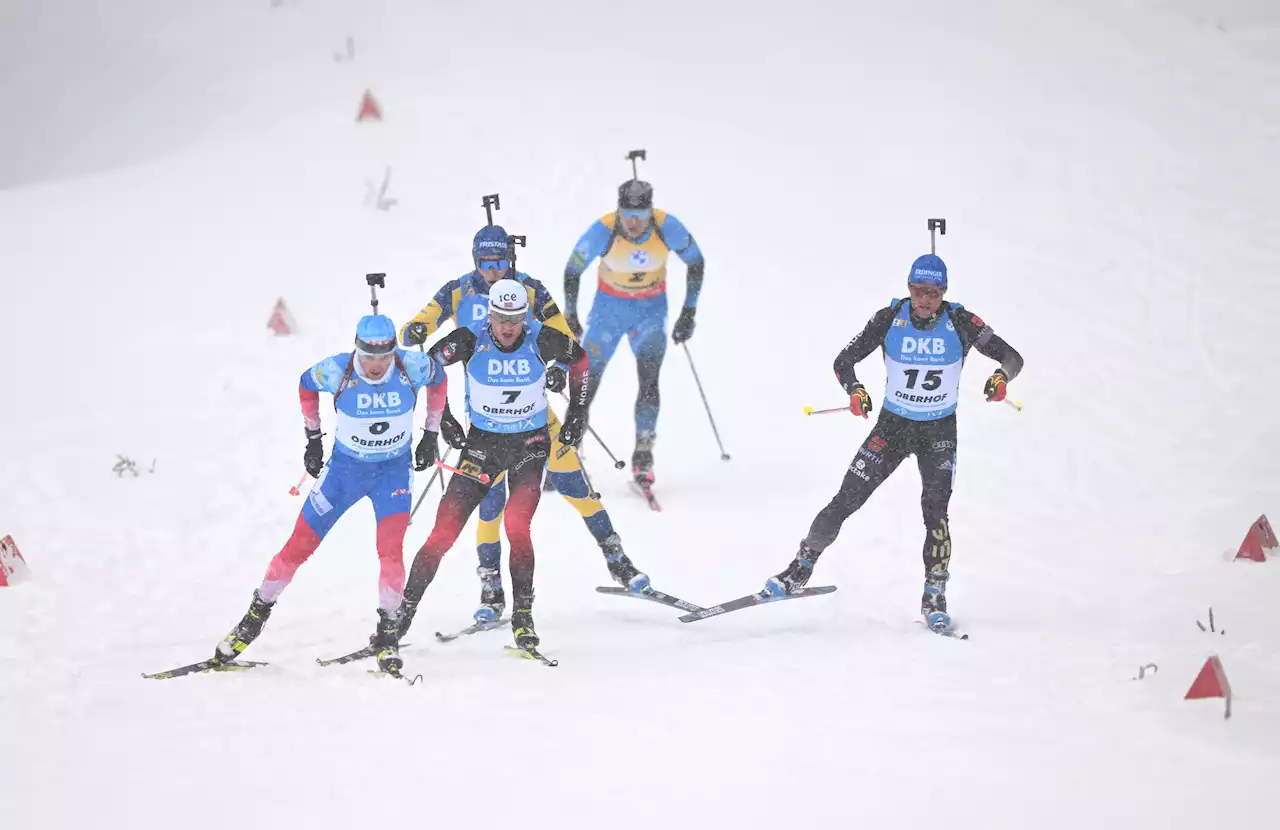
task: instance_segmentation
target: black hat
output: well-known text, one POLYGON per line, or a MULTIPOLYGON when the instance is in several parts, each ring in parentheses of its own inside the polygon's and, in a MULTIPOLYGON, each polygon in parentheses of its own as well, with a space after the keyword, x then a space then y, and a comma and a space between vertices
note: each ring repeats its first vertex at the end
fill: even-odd
POLYGON ((650 183, 636 179, 631 179, 619 185, 618 207, 622 208, 635 209, 649 209, 653 207, 653 188, 650 183))

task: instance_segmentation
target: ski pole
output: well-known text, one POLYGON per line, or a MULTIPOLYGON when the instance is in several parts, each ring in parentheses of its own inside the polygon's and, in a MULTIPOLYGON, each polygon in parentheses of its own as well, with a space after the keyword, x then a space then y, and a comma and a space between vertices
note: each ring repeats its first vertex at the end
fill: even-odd
POLYGON ((850 411, 848 406, 820 409, 815 410, 812 406, 804 406, 803 411, 806 416, 818 414, 825 414, 839 412, 846 412, 850 411))
MULTIPOLYGON (((428 481, 426 486, 423 490, 413 507, 409 519, 409 524, 411 524, 413 518, 429 491, 437 476, 441 477, 442 483, 441 468, 437 467, 432 476, 428 481)), ((444 457, 446 460, 452 448, 447 448, 444 457)))
POLYGON ((720 449, 722 461, 730 461, 730 455, 725 451, 717 429, 706 397, 690 352, 689 351, 686 343, 681 343, 682 347, 687 358, 711 425, 714 434, 720 449))
POLYGON ((296 496, 300 495, 300 488, 310 474, 304 471, 297 484, 289 489, 288 493, 292 496, 296 496))
POLYGON ((1015 401, 1011 399, 1005 398, 1004 402, 1014 408, 1019 412, 1021 412, 1024 404, 1020 401, 1015 401))
MULTIPOLYGON (((590 424, 588 422, 587 427, 588 432, 593 436, 613 462, 615 469, 621 470, 626 466, 624 461, 617 458, 590 424)), ((559 394, 564 398, 567 403, 569 399, 562 390, 559 394)))

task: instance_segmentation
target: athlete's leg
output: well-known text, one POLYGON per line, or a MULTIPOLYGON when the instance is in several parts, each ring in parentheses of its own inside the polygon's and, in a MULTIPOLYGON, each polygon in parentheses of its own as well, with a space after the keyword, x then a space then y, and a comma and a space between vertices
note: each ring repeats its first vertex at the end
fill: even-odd
POLYGON ((409 456, 384 463, 388 468, 379 476, 369 494, 374 507, 377 522, 376 539, 380 567, 379 590, 379 608, 393 613, 402 603, 405 580, 405 570, 403 560, 403 542, 408 524, 412 500, 413 471, 409 456))
POLYGON ((559 443, 558 436, 561 424, 552 411, 549 420, 549 431, 552 438, 551 452, 548 461, 547 479, 552 485, 579 514, 602 551, 611 577, 625 587, 640 590, 649 585, 648 576, 638 571, 623 549, 622 543, 601 500, 591 498, 581 462, 575 449, 559 443))
POLYGON ((666 296, 643 300, 635 301, 636 307, 629 331, 629 342, 636 360, 638 375, 638 391, 635 408, 636 435, 654 435, 660 407, 659 377, 667 346, 666 328, 667 314, 666 296))
POLYGON ((501 473, 492 484, 488 494, 479 506, 479 523, 477 529, 477 549, 480 569, 500 571, 502 549, 500 532, 502 517, 507 498, 507 489, 505 473, 501 473))
POLYGON ((364 496, 373 479, 368 464, 341 456, 334 456, 318 477, 295 523, 294 530, 282 549, 273 557, 263 581, 255 592, 248 610, 242 619, 218 644, 213 659, 223 661, 233 659, 244 651, 259 635, 277 599, 292 580, 298 568, 308 559, 337 520, 355 501, 364 496))
POLYGON ((804 541, 807 547, 816 553, 821 553, 835 540, 845 520, 863 505, 884 480, 890 475, 910 452, 905 433, 910 422, 891 414, 883 413, 871 434, 856 453, 845 475, 839 490, 828 504, 816 516, 804 541))
POLYGON ((519 449, 512 449, 514 460, 509 467, 508 478, 510 493, 504 524, 510 546, 510 569, 513 592, 513 611, 531 611, 533 596, 534 551, 530 531, 532 518, 540 500, 542 475, 547 461, 549 441, 546 429, 533 433, 525 433, 519 449))
POLYGON ((501 575, 501 524, 507 496, 506 473, 499 473, 479 509, 479 521, 477 529, 477 547, 479 562, 477 573, 481 583, 481 591, 478 609, 473 615, 476 622, 489 622, 501 617, 505 609, 505 596, 501 575))
POLYGON ((603 294, 597 294, 592 305, 582 343, 588 357, 589 367, 588 390, 588 405, 593 401, 603 377, 604 371, 621 341, 627 332, 625 314, 627 307, 632 301, 603 294))
POLYGON ((872 433, 858 450, 844 477, 839 491, 816 516, 795 557, 786 569, 766 582, 765 590, 776 595, 790 593, 806 584, 819 556, 836 538, 845 520, 862 506, 883 481, 890 475, 910 452, 905 431, 909 426, 908 420, 883 412, 872 433))
POLYGON ((258 593, 264 602, 273 603, 290 583, 299 567, 313 554, 325 536, 338 520, 352 505, 366 494, 373 480, 369 474, 374 471, 365 463, 339 455, 333 457, 316 480, 296 521, 292 534, 270 563, 258 593))
POLYGON ((922 613, 928 614, 932 611, 946 612, 945 591, 949 573, 952 545, 949 526, 948 509, 956 472, 956 421, 953 415, 937 421, 922 422, 917 430, 916 453, 922 484, 921 506, 925 529, 925 536, 922 555, 925 572, 925 592, 922 598, 922 613))
POLYGON ((473 428, 470 433, 467 447, 461 454, 458 467, 462 472, 452 475, 438 508, 435 524, 427 539, 415 556, 405 587, 404 611, 406 616, 400 630, 401 636, 408 630, 417 606, 436 573, 443 556, 453 545, 470 516, 488 492, 490 486, 478 480, 477 476, 483 473, 493 478, 500 468, 497 449, 488 438, 477 437, 478 431, 473 428), (478 451, 484 454, 483 460, 474 455, 478 451))

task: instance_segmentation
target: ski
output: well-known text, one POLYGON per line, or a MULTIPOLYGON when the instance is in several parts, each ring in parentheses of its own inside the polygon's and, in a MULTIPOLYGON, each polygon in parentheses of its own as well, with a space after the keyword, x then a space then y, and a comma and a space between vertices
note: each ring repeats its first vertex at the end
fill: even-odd
POLYGON ((522 648, 512 645, 504 645, 504 650, 519 656, 525 659, 531 659, 540 661, 544 665, 550 667, 558 666, 558 660, 548 658, 542 654, 533 646, 522 648))
POLYGON ((662 509, 654 494, 653 495, 651 484, 641 484, 633 479, 630 483, 632 489, 646 500, 650 509, 656 512, 662 512, 662 509))
MULTIPOLYGON (((316 663, 321 666, 341 665, 376 656, 377 652, 377 648, 370 644, 350 653, 334 658, 327 659, 317 658, 316 663)), ((401 649, 409 647, 411 643, 404 643, 399 646, 401 649)))
POLYGON ((143 673, 142 677, 146 679, 168 679, 183 676, 194 673, 199 673, 211 671, 239 671, 251 669, 260 666, 269 665, 265 662, 245 661, 234 661, 222 662, 211 658, 200 662, 166 671, 152 674, 143 673))
POLYGON ((939 628, 931 628, 924 620, 916 620, 917 624, 924 626, 930 632, 946 637, 961 640, 968 640, 970 635, 963 633, 950 626, 939 628))
POLYGON ((646 587, 642 592, 636 592, 620 587, 611 587, 597 587, 596 591, 605 595, 626 596, 650 601, 690 612, 696 612, 704 610, 701 606, 688 602, 668 594, 646 587))
POLYGON ((510 623, 510 617, 483 622, 478 622, 458 631, 450 633, 435 632, 435 636, 439 642, 449 642, 463 636, 469 635, 502 627, 510 623))
POLYGON ((836 591, 836 586, 818 586, 801 588, 789 594, 779 597, 770 596, 763 591, 741 597, 718 605, 680 616, 680 621, 687 623, 706 619, 727 613, 763 604, 809 597, 830 593, 836 591))

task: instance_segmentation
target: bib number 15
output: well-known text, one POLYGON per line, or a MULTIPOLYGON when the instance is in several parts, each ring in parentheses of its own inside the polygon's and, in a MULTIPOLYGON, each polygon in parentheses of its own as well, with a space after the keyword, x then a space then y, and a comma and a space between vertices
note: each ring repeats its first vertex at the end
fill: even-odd
MULTIPOLYGON (((926 391, 933 391, 939 388, 942 382, 942 370, 929 370, 925 372, 924 381, 920 384, 920 388, 926 391)), ((909 369, 904 371, 907 378, 906 388, 911 389, 915 389, 920 373, 920 369, 909 369)))

